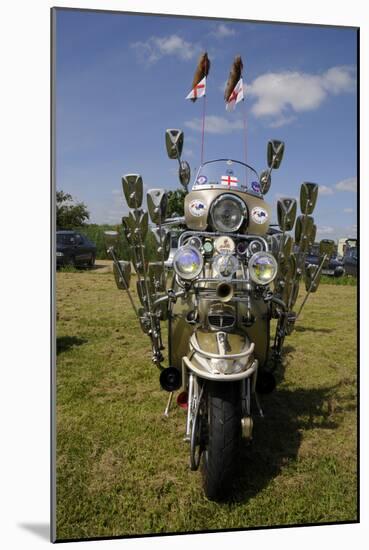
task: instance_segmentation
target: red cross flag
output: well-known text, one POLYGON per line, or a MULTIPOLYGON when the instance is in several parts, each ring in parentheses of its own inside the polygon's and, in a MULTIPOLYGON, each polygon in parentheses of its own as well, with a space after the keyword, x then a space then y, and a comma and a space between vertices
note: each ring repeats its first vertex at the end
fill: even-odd
POLYGON ((206 76, 197 84, 196 84, 189 94, 186 97, 186 99, 196 99, 201 97, 205 95, 206 91, 206 76))
POLYGON ((231 93, 228 100, 226 104, 226 110, 228 111, 232 111, 234 110, 237 103, 244 99, 244 95, 243 80, 244 79, 240 78, 235 87, 231 93))
POLYGON ((232 187, 237 187, 238 183, 238 178, 233 176, 228 175, 226 176, 221 176, 221 183, 222 185, 226 185, 229 187, 234 186, 232 187))

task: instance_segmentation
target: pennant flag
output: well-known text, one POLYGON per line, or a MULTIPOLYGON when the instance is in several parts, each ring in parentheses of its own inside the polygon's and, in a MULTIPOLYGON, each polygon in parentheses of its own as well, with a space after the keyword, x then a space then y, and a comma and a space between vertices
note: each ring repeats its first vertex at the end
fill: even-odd
POLYGON ((186 99, 190 99, 195 100, 205 95, 206 93, 206 76, 197 84, 196 84, 189 94, 186 97, 186 99))
POLYGON ((234 110, 237 103, 244 99, 244 95, 243 80, 244 79, 240 78, 230 95, 226 103, 226 110, 228 111, 232 111, 234 110))

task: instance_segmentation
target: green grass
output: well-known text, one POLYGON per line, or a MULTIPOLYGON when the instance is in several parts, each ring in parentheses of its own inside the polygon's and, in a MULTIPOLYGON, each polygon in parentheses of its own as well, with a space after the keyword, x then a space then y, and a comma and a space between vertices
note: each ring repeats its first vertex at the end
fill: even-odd
POLYGON ((352 276, 344 275, 340 277, 334 277, 332 276, 322 275, 320 283, 323 284, 339 285, 344 286, 357 286, 357 278, 352 276))
POLYGON ((99 270, 57 273, 57 539, 175 532, 343 521, 356 520, 356 287, 323 285, 309 299, 293 334, 287 338, 283 369, 278 374, 279 382, 276 392, 261 399, 266 418, 256 418, 252 448, 243 446, 240 455, 239 472, 231 501, 221 504, 207 501, 201 487, 201 473, 189 471, 188 443, 183 443, 185 412, 174 406, 168 419, 163 417, 167 396, 160 388, 157 369, 151 364, 149 340, 141 333, 125 293, 116 289, 112 274, 100 274, 99 270))

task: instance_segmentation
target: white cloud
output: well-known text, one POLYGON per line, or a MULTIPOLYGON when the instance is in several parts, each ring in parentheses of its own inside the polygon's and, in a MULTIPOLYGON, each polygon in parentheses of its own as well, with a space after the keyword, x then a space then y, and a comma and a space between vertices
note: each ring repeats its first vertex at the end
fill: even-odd
POLYGON ((346 179, 339 182, 335 185, 336 189, 340 191, 355 192, 357 192, 357 179, 356 177, 352 177, 346 179))
POLYGON ((255 117, 269 117, 271 123, 274 127, 289 123, 293 120, 293 113, 305 112, 317 109, 330 94, 336 95, 354 91, 356 82, 354 69, 349 66, 337 66, 329 69, 322 74, 311 74, 294 71, 287 71, 276 73, 271 72, 263 74, 258 77, 247 86, 246 94, 255 100, 251 110, 255 117))
MULTIPOLYGON (((206 132, 214 134, 227 134, 237 130, 243 129, 243 123, 241 120, 237 120, 231 121, 224 117, 214 115, 210 115, 206 117, 205 128, 206 132)), ((195 118, 185 122, 185 126, 193 130, 200 131, 202 130, 202 118, 195 118)))
POLYGON ((319 195, 332 195, 334 192, 332 188, 328 186, 324 185, 319 185, 319 189, 318 191, 319 195))
POLYGON ((352 208, 344 208, 344 213, 353 213, 354 211, 354 209, 352 208))
POLYGON ((177 57, 182 60, 186 61, 190 60, 200 53, 203 50, 199 44, 188 42, 181 37, 175 34, 164 37, 158 37, 152 36, 145 42, 140 41, 130 44, 130 47, 136 50, 139 60, 148 64, 154 63, 160 60, 162 57, 172 55, 177 57))
POLYGON ((272 128, 278 128, 285 125, 289 124, 295 120, 297 118, 294 116, 283 116, 283 115, 277 118, 277 119, 270 122, 269 125, 272 128))
POLYGON ((318 226, 317 229, 317 233, 321 235, 330 235, 334 233, 335 231, 335 229, 333 227, 329 226, 318 226))
POLYGON ((236 31, 228 25, 222 23, 217 26, 215 30, 210 33, 211 35, 221 39, 236 35, 236 31))

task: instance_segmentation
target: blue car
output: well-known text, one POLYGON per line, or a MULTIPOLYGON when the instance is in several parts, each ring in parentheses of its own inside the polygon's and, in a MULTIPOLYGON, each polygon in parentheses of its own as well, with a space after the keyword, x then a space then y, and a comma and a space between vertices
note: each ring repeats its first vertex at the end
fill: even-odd
MULTIPOLYGON (((323 267, 322 271, 322 275, 325 275, 337 277, 341 277, 345 272, 344 266, 342 260, 339 259, 336 254, 333 254, 329 260, 328 265, 323 267)), ((310 252, 310 253, 306 255, 305 262, 306 266, 310 264, 319 265, 321 260, 319 253, 319 247, 313 247, 310 252)))
POLYGON ((68 230, 56 231, 56 259, 57 267, 68 265, 75 266, 87 265, 91 267, 94 266, 96 255, 96 245, 90 241, 80 232, 68 230))

